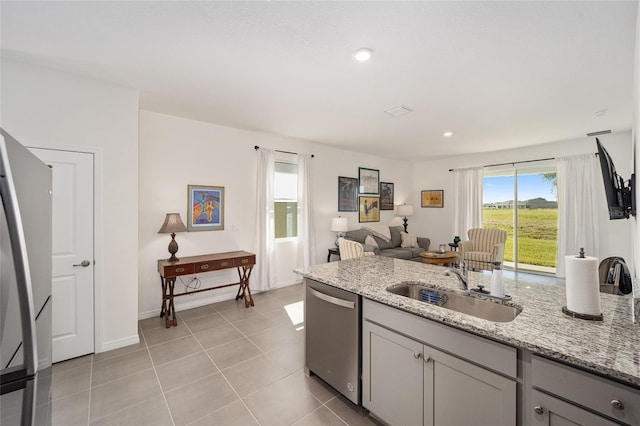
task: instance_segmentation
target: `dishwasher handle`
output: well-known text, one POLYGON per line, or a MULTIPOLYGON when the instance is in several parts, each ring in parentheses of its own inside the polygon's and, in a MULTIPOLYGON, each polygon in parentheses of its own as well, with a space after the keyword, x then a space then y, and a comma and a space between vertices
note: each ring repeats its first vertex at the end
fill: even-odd
POLYGON ((355 302, 342 299, 327 295, 316 290, 310 287, 309 289, 312 295, 327 302, 332 304, 350 309, 355 309, 355 302))

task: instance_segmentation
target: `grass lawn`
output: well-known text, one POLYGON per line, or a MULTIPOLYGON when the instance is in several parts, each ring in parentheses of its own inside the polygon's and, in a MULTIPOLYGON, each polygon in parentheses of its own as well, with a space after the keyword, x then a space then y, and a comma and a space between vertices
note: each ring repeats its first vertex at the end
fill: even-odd
MULTIPOLYGON (((519 209, 518 214, 518 232, 519 252, 518 259, 519 263, 550 267, 556 267, 557 235, 557 226, 558 214, 557 209, 519 209)), ((502 229, 506 231, 508 235, 506 243, 504 260, 514 262, 513 249, 513 238, 514 234, 513 223, 513 209, 483 209, 483 227, 502 229)))

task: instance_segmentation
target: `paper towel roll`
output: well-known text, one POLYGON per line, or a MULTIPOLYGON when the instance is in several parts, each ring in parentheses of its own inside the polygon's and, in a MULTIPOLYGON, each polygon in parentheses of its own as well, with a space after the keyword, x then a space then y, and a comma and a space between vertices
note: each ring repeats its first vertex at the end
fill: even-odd
POLYGON ((598 258, 588 256, 581 258, 574 256, 565 256, 566 286, 567 309, 576 313, 595 315, 601 315, 601 311, 600 294, 599 293, 598 258))

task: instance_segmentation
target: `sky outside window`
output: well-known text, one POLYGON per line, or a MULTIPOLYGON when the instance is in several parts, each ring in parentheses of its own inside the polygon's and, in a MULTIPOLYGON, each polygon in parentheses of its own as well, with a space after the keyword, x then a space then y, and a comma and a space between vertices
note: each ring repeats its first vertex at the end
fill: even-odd
MULTIPOLYGON (((543 198, 549 201, 557 201, 557 194, 554 187, 550 181, 544 179, 542 173, 537 174, 518 174, 518 200, 522 201, 537 198, 543 198)), ((485 176, 483 184, 483 203, 488 203, 501 202, 513 200, 513 191, 514 179, 513 175, 509 176, 485 176)))

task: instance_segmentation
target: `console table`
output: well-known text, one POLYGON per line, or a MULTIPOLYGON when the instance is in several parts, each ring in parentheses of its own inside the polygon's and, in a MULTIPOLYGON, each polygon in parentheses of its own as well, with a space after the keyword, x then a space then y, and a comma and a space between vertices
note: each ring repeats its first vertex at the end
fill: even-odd
POLYGON ((245 307, 255 306, 249 286, 249 280, 256 258, 255 254, 244 251, 234 251, 232 252, 216 253, 198 256, 184 257, 175 262, 164 259, 158 261, 158 271, 160 275, 163 293, 160 317, 165 316, 165 324, 167 328, 178 325, 175 314, 174 297, 231 286, 240 285, 235 300, 242 298, 245 302, 245 307), (218 271, 237 267, 239 282, 215 286, 177 294, 174 293, 176 278, 180 276, 218 271))

